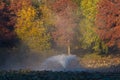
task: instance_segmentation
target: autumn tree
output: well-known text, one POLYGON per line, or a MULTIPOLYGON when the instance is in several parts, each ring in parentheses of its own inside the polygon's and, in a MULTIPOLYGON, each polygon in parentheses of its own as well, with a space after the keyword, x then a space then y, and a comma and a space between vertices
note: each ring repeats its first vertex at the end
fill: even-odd
POLYGON ((50 26, 54 24, 54 14, 52 10, 51 9, 50 5, 47 4, 49 3, 45 1, 47 0, 43 1, 45 0, 41 1, 42 3, 39 8, 40 11, 41 9, 41 15, 42 13, 41 18, 42 22, 43 21, 44 26, 46 26, 48 28, 53 28, 50 26))
POLYGON ((36 51, 36 50, 38 51, 42 51, 46 49, 50 48, 50 42, 49 44, 50 36, 47 32, 46 28, 44 27, 43 22, 39 17, 37 13, 39 13, 35 8, 30 5, 27 5, 28 2, 24 2, 21 10, 18 11, 17 16, 18 16, 17 21, 16 28, 17 26, 16 31, 16 32, 18 36, 22 41, 23 43, 27 44, 29 48, 36 51))
POLYGON ((81 8, 83 12, 83 15, 88 19, 93 21, 93 19, 94 21, 96 16, 97 10, 97 2, 98 4, 99 0, 82 0, 81 3, 81 8))
POLYGON ((82 36, 81 38, 80 36, 80 42, 82 43, 82 47, 86 49, 89 48, 90 48, 95 51, 97 51, 103 53, 107 53, 107 47, 104 43, 103 41, 102 43, 102 41, 99 37, 96 32, 96 27, 95 23, 97 11, 97 3, 100 1, 98 0, 82 0, 81 2, 81 6, 80 4, 82 13, 83 16, 80 22, 80 26, 79 30, 82 36))
POLYGON ((10 24, 11 20, 9 19, 13 16, 9 13, 13 12, 9 10, 9 4, 8 6, 9 1, 8 0, 6 1, 0 0, 0 16, 1 14, 0 19, 0 46, 4 46, 8 47, 9 46, 13 46, 14 43, 16 39, 15 37, 14 26, 13 24, 10 24))
POLYGON ((0 40, 1 46, 5 46, 5 44, 7 48, 7 46, 11 46, 15 45, 18 40, 17 41, 17 37, 16 34, 14 30, 15 30, 15 27, 17 15, 16 15, 19 9, 20 11, 22 4, 20 4, 24 1, 30 1, 28 0, 0 0, 0 8, 1 6, 0 11, 0 16, 1 14, 0 19, 0 40))
POLYGON ((73 39, 74 34, 74 30, 76 26, 76 24, 74 20, 74 17, 72 11, 73 13, 76 7, 76 5, 70 0, 58 0, 56 1, 55 1, 52 7, 54 8, 52 8, 55 14, 55 20, 56 18, 55 23, 55 31, 53 33, 53 37, 55 41, 58 45, 63 47, 66 46, 68 50, 68 54, 72 53, 70 51, 70 46, 72 45, 71 42, 73 39))
POLYGON ((98 11, 97 15, 96 24, 98 27, 98 33, 100 37, 105 43, 109 48, 109 49, 113 50, 120 49, 120 0, 101 0, 98 5, 98 11))
POLYGON ((27 6, 31 4, 31 1, 27 0, 9 0, 10 4, 9 5, 9 9, 10 13, 9 14, 13 16, 10 17, 10 21, 9 24, 15 27, 14 25, 16 24, 17 16, 17 12, 22 9, 22 6, 26 5, 27 6), (26 2, 27 2, 27 4, 22 4, 26 2))

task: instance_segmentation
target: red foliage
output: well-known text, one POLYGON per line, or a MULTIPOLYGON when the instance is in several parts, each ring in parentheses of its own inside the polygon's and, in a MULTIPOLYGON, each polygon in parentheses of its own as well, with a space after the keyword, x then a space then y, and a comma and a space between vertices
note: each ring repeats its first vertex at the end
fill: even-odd
POLYGON ((9 13, 8 6, 6 5, 7 4, 1 1, 0 4, 1 4, 0 7, 0 16, 1 14, 0 19, 0 40, 4 40, 11 39, 13 37, 14 33, 12 32, 13 26, 11 26, 7 23, 10 21, 9 16, 10 16, 9 13))
POLYGON ((58 0, 53 4, 52 8, 53 6, 53 11, 55 12, 56 16, 55 26, 56 30, 57 31, 53 32, 53 37, 56 43, 63 46, 67 46, 71 44, 70 43, 73 39, 74 33, 74 29, 76 25, 74 17, 72 14, 74 13, 72 13, 75 9, 76 5, 70 0, 58 0))
POLYGON ((16 35, 14 31, 15 27, 16 20, 17 18, 16 14, 18 11, 19 10, 23 7, 22 6, 23 1, 25 2, 26 1, 26 3, 30 4, 30 0, 8 0, 4 1, 5 0, 0 0, 0 43, 5 42, 5 43, 9 43, 14 42, 15 39, 16 41, 16 35))
POLYGON ((10 2, 9 8, 10 14, 9 12, 10 18, 9 26, 10 25, 11 25, 15 27, 14 25, 15 25, 17 17, 16 15, 19 10, 21 10, 21 9, 24 5, 23 3, 28 3, 26 4, 25 5, 28 6, 26 5, 31 5, 31 0, 13 0, 11 1, 10 2))
POLYGON ((99 4, 98 5, 98 13, 96 19, 96 24, 98 27, 98 33, 101 39, 105 41, 105 43, 110 47, 112 47, 117 46, 115 47, 120 48, 120 0, 100 0, 99 4))

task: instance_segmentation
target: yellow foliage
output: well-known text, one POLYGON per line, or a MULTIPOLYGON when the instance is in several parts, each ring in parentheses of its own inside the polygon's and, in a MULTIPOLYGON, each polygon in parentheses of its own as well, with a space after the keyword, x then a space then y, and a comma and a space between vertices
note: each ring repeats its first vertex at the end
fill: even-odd
POLYGON ((49 25, 53 24, 53 22, 54 16, 53 18, 54 15, 51 9, 46 5, 42 5, 41 4, 40 9, 42 13, 42 18, 43 22, 49 25))
POLYGON ((108 52, 108 48, 107 47, 104 43, 99 37, 96 33, 96 27, 95 22, 97 11, 97 3, 100 1, 98 0, 82 0, 81 2, 81 6, 82 14, 85 18, 81 20, 80 25, 80 30, 79 31, 81 32, 82 38, 80 38, 81 43, 83 48, 86 48, 84 49, 89 48, 90 48, 94 50, 95 51, 97 51, 101 53, 107 53, 108 52))
POLYGON ((51 48, 50 47, 50 42, 49 44, 50 36, 46 31, 46 29, 43 24, 43 21, 39 19, 35 19, 35 18, 37 15, 37 11, 31 6, 25 6, 18 12, 17 16, 18 14, 17 22, 16 27, 17 25, 16 32, 18 36, 22 41, 23 42, 27 45, 30 49, 40 51, 47 49, 51 48))
POLYGON ((95 18, 96 12, 97 14, 97 10, 96 7, 97 9, 97 4, 99 0, 82 0, 81 3, 81 9, 83 10, 83 14, 87 19, 94 20, 95 18))

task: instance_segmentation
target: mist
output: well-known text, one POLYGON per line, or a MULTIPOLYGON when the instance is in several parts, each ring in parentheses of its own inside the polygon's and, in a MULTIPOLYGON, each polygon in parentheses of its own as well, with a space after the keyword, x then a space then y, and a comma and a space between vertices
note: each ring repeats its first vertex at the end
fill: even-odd
MULTIPOLYGON (((32 37, 27 37, 28 39, 29 40, 25 39, 22 40, 22 38, 24 38, 24 34, 23 37, 21 35, 19 36, 16 31, 16 34, 19 40, 20 39, 16 45, 11 47, 7 49, 5 49, 6 50, 4 53, 4 49, 2 50, 1 51, 1 64, 0 69, 3 70, 12 70, 27 69, 34 70, 38 69, 39 70, 41 63, 45 61, 48 58, 52 56, 63 54, 67 54, 67 46, 75 45, 73 43, 72 44, 75 33, 75 29, 77 25, 76 20, 77 22, 76 16, 74 14, 75 4, 68 0, 68 2, 65 0, 65 2, 63 2, 60 0, 61 1, 50 3, 53 5, 49 5, 52 7, 51 11, 54 16, 52 16, 53 19, 49 19, 51 18, 51 16, 46 18, 48 18, 48 22, 50 20, 52 21, 52 26, 53 28, 54 26, 56 30, 51 32, 52 31, 48 32, 53 35, 50 36, 52 37, 51 46, 50 50, 47 50, 47 49, 43 51, 37 50, 35 48, 31 47, 32 43, 34 45, 39 49, 39 46, 36 44, 41 44, 36 42, 39 42, 37 37, 34 38, 37 40, 32 40, 32 37), (60 8, 60 12, 59 10, 60 8), (20 44, 19 42, 20 40, 20 44), (60 3, 62 4, 59 4, 60 3), (65 7, 62 7, 63 6, 65 7), (28 41, 25 41, 26 40, 28 41), (2 55, 3 54, 5 55, 2 55)), ((38 5, 36 2, 34 5, 38 5)), ((47 25, 47 22, 43 22, 46 24, 47 25)), ((48 27, 52 27, 50 26, 46 26, 48 27)), ((47 6, 48 8, 48 5, 47 6)), ((72 49, 71 50, 72 52, 72 49)))
MULTIPOLYGON (((44 60, 53 55, 53 54, 49 54, 51 53, 48 54, 46 51, 46 53, 42 53, 41 51, 41 53, 37 52, 27 51, 23 50, 18 52, 17 51, 15 52, 14 50, 14 53, 10 53, 4 56, 1 56, 5 58, 3 62, 1 62, 1 64, 0 69, 3 70, 18 70, 22 69, 35 70, 39 70, 41 63, 45 61, 44 60)), ((54 56, 55 54, 54 52, 54 56)))

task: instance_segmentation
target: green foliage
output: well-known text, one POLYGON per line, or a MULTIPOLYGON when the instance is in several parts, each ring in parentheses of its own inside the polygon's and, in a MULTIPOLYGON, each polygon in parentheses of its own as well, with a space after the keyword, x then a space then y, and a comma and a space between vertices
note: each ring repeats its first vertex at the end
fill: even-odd
POLYGON ((100 40, 99 36, 97 35, 95 31, 96 31, 93 23, 91 22, 87 19, 83 19, 80 23, 80 31, 82 35, 81 39, 80 37, 81 46, 85 49, 91 48, 95 51, 97 51, 101 53, 105 53, 103 52, 107 53, 108 52, 108 48, 107 47, 104 43, 104 42, 100 40), (85 25, 86 24, 88 25, 85 25))
POLYGON ((81 1, 83 0, 71 0, 79 6, 81 5, 81 1))
POLYGON ((83 12, 83 15, 88 19, 92 21, 96 20, 95 19, 96 13, 97 13, 97 9, 95 8, 97 8, 97 4, 99 0, 82 0, 81 3, 81 8, 83 12))
POLYGON ((82 45, 82 47, 86 49, 90 48, 95 51, 97 51, 101 53, 107 53, 108 51, 107 47, 104 43, 104 41, 103 43, 101 39, 100 41, 100 39, 96 32, 95 19, 97 11, 96 7, 97 9, 97 2, 100 0, 82 0, 81 3, 81 9, 83 13, 82 12, 83 18, 80 23, 80 30, 79 30, 82 36, 81 38, 80 36, 80 41, 82 45))
POLYGON ((25 45, 26 43, 28 47, 33 50, 41 51, 47 49, 51 48, 50 47, 50 42, 49 44, 50 36, 47 32, 46 28, 44 27, 43 22, 41 19, 37 19, 35 18, 37 15, 37 11, 31 6, 23 6, 21 10, 19 11, 17 15, 18 15, 17 22, 16 27, 17 25, 16 32, 18 36, 22 41, 22 43, 23 41, 25 45))
POLYGON ((43 22, 44 26, 49 26, 53 24, 54 22, 53 23, 54 18, 54 14, 50 8, 45 4, 43 4, 38 8, 41 10, 42 18, 41 18, 43 22))
POLYGON ((36 8, 40 7, 41 1, 42 0, 32 0, 32 3, 35 8, 36 8))

